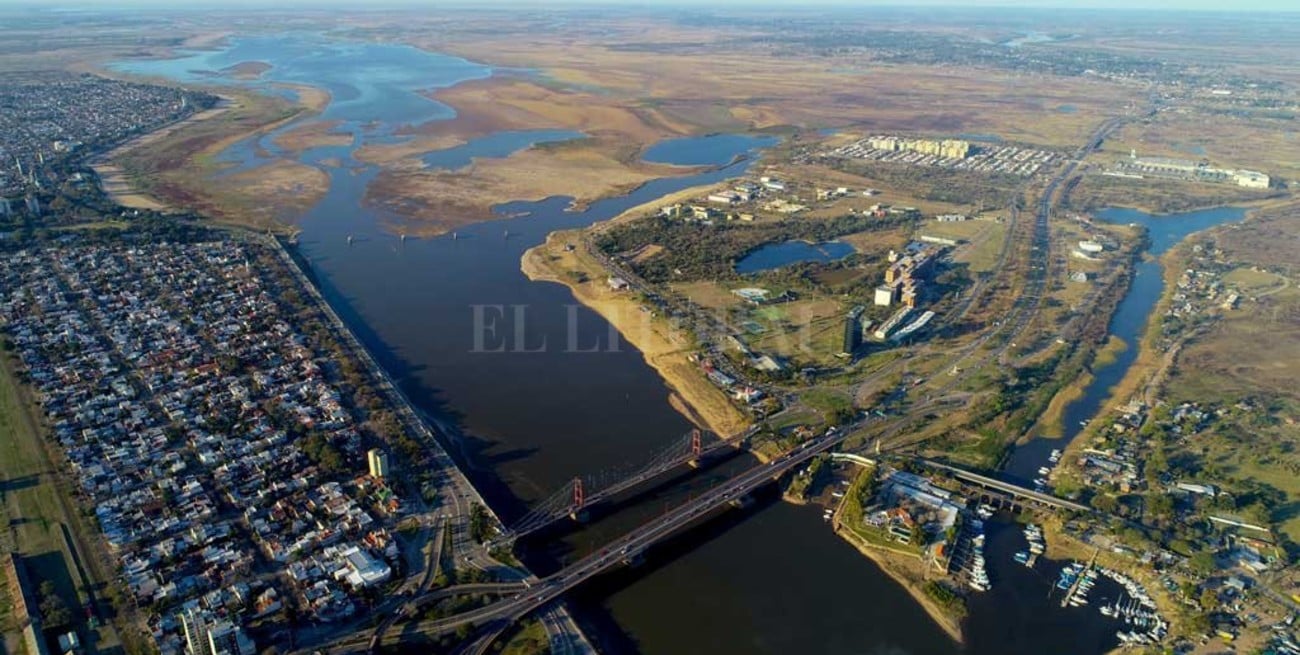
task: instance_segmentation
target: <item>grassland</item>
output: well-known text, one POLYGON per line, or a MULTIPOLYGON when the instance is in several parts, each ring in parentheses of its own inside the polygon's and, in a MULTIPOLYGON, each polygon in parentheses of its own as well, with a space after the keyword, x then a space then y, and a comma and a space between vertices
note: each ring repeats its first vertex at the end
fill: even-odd
POLYGON ((1228 184, 1216 184, 1153 178, 1134 179, 1088 174, 1068 194, 1065 205, 1076 211, 1089 212, 1112 207, 1125 207, 1156 214, 1175 213, 1220 206, 1258 203, 1281 195, 1278 191, 1255 190, 1228 184))
POLYGON ((1169 403, 1193 402, 1229 408, 1244 400, 1257 406, 1244 425, 1224 427, 1198 436, 1189 454, 1203 461, 1209 476, 1233 488, 1235 483, 1263 483, 1289 499, 1272 519, 1295 544, 1300 538, 1300 474, 1300 467, 1292 454, 1300 442, 1295 426, 1300 422, 1300 394, 1294 382, 1300 378, 1300 290, 1292 282, 1300 270, 1293 253, 1300 252, 1300 217, 1293 202, 1255 210, 1244 223, 1220 227, 1193 238, 1212 241, 1235 267, 1222 279, 1240 289, 1243 297, 1237 309, 1220 313, 1207 329, 1168 354, 1155 349, 1156 326, 1164 314, 1187 257, 1191 241, 1165 254, 1166 293, 1154 313, 1137 357, 1125 378, 1114 388, 1106 406, 1114 406, 1140 394, 1149 402, 1161 397, 1169 403))
POLYGON ((503 655, 539 655, 550 652, 549 639, 545 626, 539 620, 530 620, 525 622, 519 627, 515 628, 509 639, 504 644, 499 652, 503 655))
MULTIPOLYGON (((672 48, 672 43, 711 43, 723 37, 723 32, 637 17, 585 25, 578 35, 565 29, 535 30, 524 19, 497 22, 492 30, 474 29, 474 21, 448 29, 422 30, 384 26, 385 37, 499 66, 533 68, 537 74, 506 72, 429 93, 457 110, 455 119, 405 127, 406 142, 360 147, 355 156, 383 169, 367 191, 367 202, 396 216, 390 229, 429 236, 492 217, 492 206, 512 200, 535 200, 556 195, 573 196, 577 205, 628 190, 656 177, 683 174, 683 168, 645 164, 639 157, 646 146, 666 137, 722 131, 868 126, 874 131, 995 134, 1009 140, 1052 145, 1075 144, 1099 118, 1132 99, 1132 90, 1091 80, 1044 78, 1029 84, 1016 75, 909 66, 877 66, 867 69, 833 57, 790 58, 759 50, 672 48), (500 130, 569 129, 590 136, 578 142, 531 148, 506 157, 480 160, 459 171, 429 170, 420 160, 421 155, 500 130), (638 42, 651 36, 665 48, 650 55, 623 47, 626 38, 638 42)), ((250 187, 220 184, 210 156, 231 142, 226 135, 245 135, 279 122, 274 110, 242 97, 240 109, 185 142, 169 142, 124 166, 128 176, 158 204, 198 210, 223 220, 262 226, 292 216, 321 195, 321 177, 303 167, 279 166, 261 173, 277 181, 250 187)), ((310 123, 281 135, 276 142, 291 153, 317 145, 342 145, 346 140, 326 123, 310 123)), ((310 112, 322 106, 307 90, 299 102, 310 112)), ((949 211, 955 208, 911 203, 927 211, 949 211)), ((261 73, 257 62, 245 62, 241 72, 261 73)), ((157 55, 168 51, 161 48, 135 53, 157 55)), ((221 33, 208 29, 209 41, 221 33)))
POLYGON ((917 231, 918 236, 927 235, 964 241, 954 250, 953 261, 966 264, 972 273, 986 273, 994 270, 1005 243, 1006 225, 1002 220, 972 220, 958 223, 941 223, 933 221, 926 222, 917 231))
POLYGON ((230 109, 229 100, 224 100, 222 105, 199 113, 184 120, 167 127, 133 139, 102 155, 91 160, 90 164, 100 178, 101 186, 115 202, 126 207, 144 209, 168 209, 167 205, 160 199, 143 192, 118 162, 127 152, 160 147, 162 141, 182 130, 192 128, 195 124, 213 119, 220 116, 230 109))
POLYGON ((1229 429, 1200 442, 1200 454, 1219 478, 1263 483, 1285 495, 1289 502, 1272 517, 1294 544, 1300 539, 1300 472, 1300 464, 1293 454, 1300 445, 1300 392, 1294 382, 1300 378, 1300 290, 1290 286, 1266 297, 1243 302, 1240 310, 1228 313, 1206 333, 1184 347, 1166 384, 1168 398, 1174 402, 1189 401, 1229 406, 1246 399, 1258 407, 1252 414, 1259 414, 1239 427, 1250 436, 1244 443, 1229 429))
POLYGON ((230 145, 251 135, 266 132, 308 113, 318 111, 329 102, 329 94, 307 87, 295 87, 299 97, 298 105, 281 98, 245 92, 231 93, 226 107, 219 113, 114 154, 108 161, 121 167, 133 188, 169 208, 190 210, 219 221, 252 226, 262 229, 279 226, 319 200, 328 189, 328 178, 320 169, 293 161, 279 160, 263 166, 229 175, 219 175, 226 166, 217 161, 217 155, 230 145))
POLYGON ((828 366, 835 362, 835 356, 842 348, 844 324, 843 316, 846 309, 843 302, 829 298, 817 298, 786 303, 778 306, 766 307, 750 313, 749 321, 762 327, 762 332, 748 340, 750 346, 758 351, 772 354, 788 359, 828 366))
POLYGON ((410 33, 401 37, 413 43, 498 65, 537 68, 550 80, 649 108, 672 124, 684 124, 703 131, 761 129, 782 126, 850 126, 863 123, 881 131, 975 132, 999 134, 1006 139, 1052 145, 1078 143, 1101 116, 1137 96, 1136 90, 1086 79, 1028 78, 989 70, 973 76, 964 70, 900 65, 862 67, 853 56, 784 57, 760 46, 746 48, 723 31, 651 19, 604 20, 589 20, 582 28, 536 30, 522 22, 516 29, 502 28, 495 34, 410 33), (1056 110, 1065 104, 1073 107, 1072 113, 1056 110), (630 43, 656 45, 634 48, 625 47, 630 43))
MULTIPOLYGON (((748 305, 726 287, 714 280, 669 285, 693 304, 727 318, 728 322, 747 335, 743 340, 754 350, 792 360, 825 366, 842 363, 834 358, 842 346, 845 304, 842 300, 828 297, 817 297, 775 305, 756 307, 748 305)), ((738 282, 728 286, 739 288, 746 285, 738 282)))
POLYGON ((908 232, 904 227, 892 230, 870 230, 846 235, 836 239, 852 245, 857 252, 866 255, 870 258, 881 259, 887 256, 889 250, 896 250, 906 245, 910 237, 908 232))
MULTIPOLYGON (((528 18, 495 23, 492 30, 472 29, 472 24, 434 30, 388 28, 384 37, 498 66, 536 69, 537 75, 509 73, 432 92, 432 97, 457 109, 457 118, 408 127, 409 142, 366 146, 356 156, 384 169, 367 194, 368 202, 400 217, 395 229, 414 234, 435 234, 491 216, 492 206, 511 200, 533 200, 555 195, 572 196, 578 205, 631 188, 651 178, 682 173, 680 168, 649 166, 638 155, 648 145, 666 137, 690 134, 837 127, 936 134, 989 133, 1011 141, 1060 146, 1077 144, 1099 120, 1137 97, 1133 89, 1086 79, 1040 78, 1029 82, 1016 75, 913 66, 855 66, 834 57, 780 57, 768 51, 709 46, 726 32, 649 19, 624 17, 617 21, 587 20, 582 28, 532 29, 528 18), (426 170, 418 157, 498 130, 565 129, 582 132, 591 138, 567 144, 529 149, 504 158, 480 160, 462 171, 426 170), (652 56, 625 45, 630 37, 637 44, 650 37, 658 44, 652 56), (690 43, 693 47, 675 48, 673 43, 690 43)), ((828 170, 809 171, 832 183, 838 175, 828 170)), ((931 207, 911 202, 926 211, 953 211, 955 206, 931 207)))
POLYGON ((290 153, 296 154, 311 148, 327 146, 347 146, 352 144, 353 139, 350 134, 335 131, 342 121, 312 121, 278 135, 274 140, 275 145, 290 153))
POLYGON ((1196 160, 1204 158, 1219 166, 1262 171, 1273 176, 1294 179, 1300 176, 1300 161, 1295 154, 1300 145, 1294 137, 1298 127, 1296 118, 1267 117, 1259 114, 1224 113, 1209 107, 1185 106, 1169 111, 1164 111, 1147 120, 1128 124, 1105 142, 1096 158, 1111 161, 1127 156, 1134 150, 1140 156, 1165 156, 1196 160))
MULTIPOLYGON (((1065 433, 1064 412, 1069 405, 1082 397, 1086 388, 1091 384, 1094 378, 1091 372, 1085 371, 1055 395, 1028 435, 1031 438, 1059 438, 1065 433)), ((1113 361, 1118 354, 1127 348, 1126 343, 1112 335, 1094 356, 1092 368, 1099 368, 1113 361)))
POLYGON ((682 168, 640 163, 637 159, 639 146, 612 139, 584 139, 578 141, 533 147, 499 159, 477 159, 469 166, 454 170, 429 169, 414 161, 403 161, 384 168, 367 190, 365 201, 398 215, 403 223, 398 227, 402 232, 430 236, 446 232, 459 226, 492 218, 494 205, 514 200, 539 200, 554 196, 570 196, 577 207, 606 196, 626 193, 655 178, 682 174, 682 168))

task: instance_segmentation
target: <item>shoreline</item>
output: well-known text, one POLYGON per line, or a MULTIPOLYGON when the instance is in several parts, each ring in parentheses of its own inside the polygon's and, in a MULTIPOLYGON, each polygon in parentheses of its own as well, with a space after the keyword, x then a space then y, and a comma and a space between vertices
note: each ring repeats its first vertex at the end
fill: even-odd
POLYGON ((341 317, 319 289, 311 271, 302 255, 291 249, 278 238, 249 233, 250 240, 262 241, 274 249, 288 268, 293 272, 299 285, 322 311, 354 355, 369 371, 373 379, 379 382, 390 403, 406 421, 408 429, 413 433, 421 435, 452 463, 450 467, 461 480, 474 494, 474 501, 481 505, 498 523, 502 522, 469 477, 448 453, 445 445, 438 439, 431 423, 359 338, 348 323, 341 317))
MULTIPOLYGON (((1194 237, 1234 223, 1238 224, 1250 220, 1254 213, 1269 205, 1247 205, 1241 220, 1218 224, 1199 231, 1189 233, 1159 256, 1152 256, 1146 247, 1140 253, 1141 258, 1150 257, 1159 264, 1163 290, 1142 325, 1139 338, 1133 343, 1124 343, 1125 347, 1134 351, 1134 358, 1122 377, 1109 389, 1095 416, 1088 418, 1088 425, 1077 433, 1063 449, 1063 460, 1076 458, 1081 449, 1086 448, 1097 434, 1095 426, 1102 424, 1095 419, 1139 396, 1145 401, 1163 385, 1169 371, 1173 369, 1182 346, 1186 340, 1193 338, 1194 334, 1187 335, 1168 352, 1157 351, 1155 347, 1160 323, 1171 303, 1176 281, 1182 270, 1178 264, 1185 259, 1184 245, 1194 237)), ((1117 340, 1113 334, 1109 334, 1107 345, 1098 351, 1098 358, 1109 350, 1109 354, 1116 355, 1124 350, 1109 349, 1110 340, 1117 340)))
POLYGON ((566 286, 578 302, 604 317, 623 339, 634 346, 670 389, 669 404, 694 424, 726 438, 739 434, 751 424, 751 420, 735 406, 723 391, 710 383, 689 358, 696 348, 692 337, 663 318, 656 316, 639 302, 633 293, 612 291, 605 282, 609 273, 587 250, 583 233, 604 231, 612 226, 638 219, 657 207, 696 196, 718 185, 711 183, 681 190, 632 207, 612 218, 581 228, 551 232, 543 243, 528 249, 521 258, 521 271, 532 281, 554 282, 566 286))
MULTIPOLYGON (((960 646, 965 644, 961 618, 955 617, 942 607, 906 574, 895 567, 895 556, 904 556, 920 565, 923 579, 926 565, 920 558, 908 553, 903 553, 864 542, 844 525, 844 515, 849 502, 853 502, 855 485, 836 506, 831 524, 832 532, 857 550, 904 590, 926 613, 937 626, 956 644, 960 646)), ((869 474, 860 472, 859 476, 869 474)))
POLYGON ((860 542, 852 533, 841 526, 837 516, 833 532, 856 549, 873 563, 884 573, 907 592, 911 597, 927 614, 957 645, 965 644, 960 621, 955 619, 929 597, 924 591, 905 575, 894 568, 894 564, 891 560, 891 553, 860 542))
MULTIPOLYGON (((177 136, 182 128, 193 128, 203 123, 233 114, 232 122, 241 120, 241 112, 258 107, 263 100, 277 102, 276 96, 236 87, 222 88, 218 95, 223 100, 220 106, 137 138, 95 158, 92 165, 101 178, 101 187, 114 201, 125 205, 124 200, 134 199, 138 204, 128 206, 166 211, 182 211, 188 209, 202 212, 212 222, 233 225, 250 225, 242 219, 230 219, 210 184, 221 165, 215 163, 215 157, 231 146, 247 139, 256 139, 289 125, 300 123, 310 124, 313 117, 320 115, 332 100, 332 96, 324 89, 293 83, 275 83, 278 87, 291 89, 297 94, 285 110, 266 117, 270 121, 232 132, 216 129, 215 139, 196 149, 183 153, 186 162, 199 170, 198 186, 191 188, 182 185, 182 201, 189 193, 207 200, 206 207, 192 207, 170 198, 166 184, 161 195, 153 185, 138 183, 117 160, 133 157, 148 146, 158 146, 160 153, 183 142, 184 136, 177 136), (182 141, 172 142, 173 136, 182 141)), ((288 226, 281 221, 273 220, 268 224, 260 224, 259 229, 285 230, 288 226)), ((300 164, 297 158, 269 159, 268 165, 300 164)))
MULTIPOLYGON (((254 239, 265 241, 275 250, 314 303, 320 307, 339 335, 376 380, 410 430, 424 438, 426 445, 435 449, 447 463, 446 475, 459 478, 457 486, 468 490, 475 501, 496 524, 504 527, 505 523, 475 484, 466 467, 461 466, 449 452, 455 441, 455 432, 436 417, 422 411, 381 364, 348 323, 338 313, 321 291, 305 257, 296 248, 292 249, 279 238, 271 236, 249 235, 254 239), (440 432, 447 442, 438 438, 440 432)), ((567 605, 561 604, 554 610, 572 625, 570 637, 578 642, 580 651, 595 652, 587 633, 577 623, 567 605)), ((536 574, 521 563, 497 562, 531 580, 537 580, 536 574)))
POLYGON ((669 398, 670 405, 694 424, 726 438, 741 434, 751 422, 732 402, 722 390, 712 385, 689 358, 697 350, 693 339, 689 334, 648 310, 633 293, 613 291, 606 283, 608 272, 586 251, 582 238, 582 229, 551 232, 544 243, 527 250, 521 260, 521 271, 532 281, 554 282, 566 286, 578 302, 599 314, 616 330, 621 338, 639 350, 647 364, 653 367, 671 391, 669 398))

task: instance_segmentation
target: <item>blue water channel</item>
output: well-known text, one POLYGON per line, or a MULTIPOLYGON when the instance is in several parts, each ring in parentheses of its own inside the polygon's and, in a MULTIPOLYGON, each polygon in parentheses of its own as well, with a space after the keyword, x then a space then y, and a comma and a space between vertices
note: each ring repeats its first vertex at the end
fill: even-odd
POLYGON ((422 159, 426 166, 436 168, 455 169, 467 166, 476 158, 502 158, 539 144, 564 142, 585 138, 584 133, 568 130, 522 130, 496 132, 470 141, 463 145, 427 153, 422 159))
POLYGON ((1016 448, 1003 471, 1006 476, 1023 484, 1029 483, 1038 476, 1039 468, 1047 465, 1051 449, 1062 449, 1083 431, 1084 423, 1097 417, 1111 393, 1111 389, 1122 380, 1137 357, 1139 345, 1152 314, 1164 291, 1163 268, 1158 258, 1191 234, 1222 224, 1239 220, 1246 214, 1243 208, 1226 207, 1169 215, 1154 215, 1132 209, 1113 208, 1099 212, 1097 218, 1110 223, 1139 225, 1146 229, 1151 257, 1137 263, 1130 286, 1118 305, 1109 325, 1109 333, 1128 345, 1114 360, 1092 371, 1093 378, 1081 397, 1067 405, 1063 414, 1064 433, 1057 438, 1038 438, 1016 448))
POLYGON ((727 134, 715 134, 701 137, 688 137, 664 140, 646 149, 642 156, 643 161, 686 166, 719 166, 729 164, 737 153, 756 147, 765 147, 773 145, 778 141, 775 137, 768 136, 758 137, 749 135, 727 134))

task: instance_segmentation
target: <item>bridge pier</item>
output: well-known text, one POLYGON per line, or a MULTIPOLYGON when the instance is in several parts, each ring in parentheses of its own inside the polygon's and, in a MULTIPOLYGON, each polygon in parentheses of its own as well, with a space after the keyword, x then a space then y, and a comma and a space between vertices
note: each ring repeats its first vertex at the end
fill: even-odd
POLYGON ((749 495, 746 495, 728 500, 728 505, 735 508, 742 509, 748 507, 754 503, 753 498, 749 495))

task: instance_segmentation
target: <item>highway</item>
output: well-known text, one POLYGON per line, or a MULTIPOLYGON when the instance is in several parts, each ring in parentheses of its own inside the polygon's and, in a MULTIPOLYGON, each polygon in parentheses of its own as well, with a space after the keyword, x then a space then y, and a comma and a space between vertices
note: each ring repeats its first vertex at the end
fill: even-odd
POLYGON ((845 434, 860 426, 852 425, 843 431, 833 430, 819 438, 766 464, 755 466, 643 525, 567 568, 532 585, 529 589, 510 598, 446 618, 421 623, 421 633, 440 634, 464 625, 495 626, 512 623, 555 600, 571 588, 608 569, 632 560, 653 544, 675 533, 720 507, 742 498, 761 486, 800 466, 816 455, 828 451, 842 442, 845 434))

